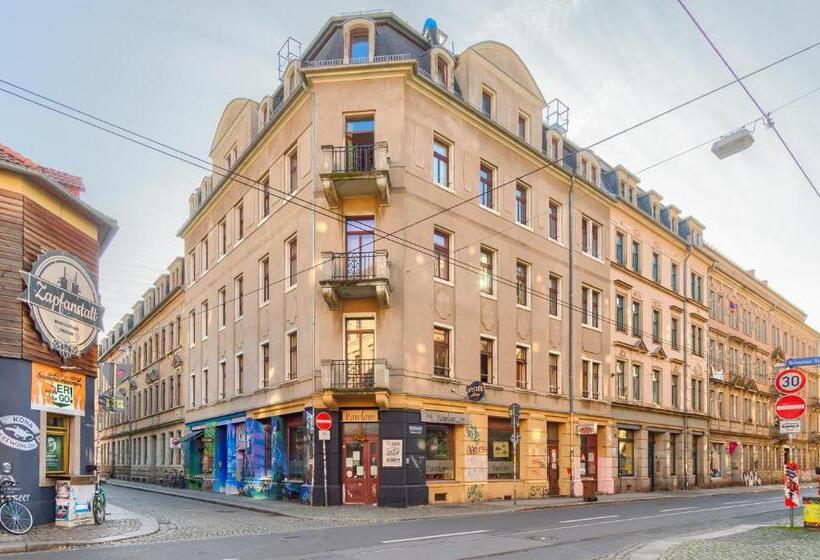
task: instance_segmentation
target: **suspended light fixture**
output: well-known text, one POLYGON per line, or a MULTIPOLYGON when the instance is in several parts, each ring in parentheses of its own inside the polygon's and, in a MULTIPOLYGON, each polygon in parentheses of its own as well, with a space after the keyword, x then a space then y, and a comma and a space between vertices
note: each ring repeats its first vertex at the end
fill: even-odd
POLYGON ((751 131, 743 127, 721 138, 713 143, 711 150, 719 159, 724 159, 748 148, 752 146, 754 142, 754 138, 751 131))

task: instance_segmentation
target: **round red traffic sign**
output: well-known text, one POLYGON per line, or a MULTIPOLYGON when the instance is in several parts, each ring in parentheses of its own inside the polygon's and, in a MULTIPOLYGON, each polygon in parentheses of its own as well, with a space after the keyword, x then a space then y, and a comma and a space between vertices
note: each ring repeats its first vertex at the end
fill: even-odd
POLYGON ((317 429, 322 430, 330 430, 332 426, 332 419, 331 415, 327 412, 321 412, 316 415, 315 420, 315 424, 317 429))
POLYGON ((800 395, 786 395, 780 397, 775 404, 775 412, 781 419, 790 420, 794 420, 800 418, 804 413, 806 409, 806 402, 800 395))
POLYGON ((803 389, 806 383, 806 376, 801 370, 795 369, 787 369, 780 372, 775 379, 775 387, 779 392, 787 394, 795 393, 803 389))

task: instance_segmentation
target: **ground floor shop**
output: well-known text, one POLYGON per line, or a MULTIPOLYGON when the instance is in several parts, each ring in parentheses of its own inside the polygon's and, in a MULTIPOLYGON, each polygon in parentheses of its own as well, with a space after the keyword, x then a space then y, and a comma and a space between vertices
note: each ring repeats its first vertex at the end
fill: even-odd
POLYGON ((815 468, 820 466, 820 445, 803 440, 796 440, 791 443, 787 440, 774 440, 762 438, 752 438, 742 435, 728 433, 712 432, 710 436, 709 451, 709 473, 711 486, 777 484, 783 481, 783 463, 792 460, 800 466, 800 477, 802 481, 812 481, 816 479, 815 468))
POLYGON ((122 433, 112 433, 99 442, 97 454, 101 474, 105 477, 134 480, 142 482, 160 483, 168 479, 171 472, 182 471, 182 446, 181 441, 184 428, 183 424, 171 424, 146 430, 132 431, 122 430, 122 433))
MULTIPOLYGON (((56 506, 55 487, 67 484, 86 485, 91 481, 86 466, 94 464, 94 378, 81 372, 63 370, 53 366, 17 359, 0 358, 0 374, 4 381, 4 387, 0 394, 0 480, 11 480, 17 487, 8 492, 27 505, 32 512, 35 524, 52 522, 69 514, 56 506)), ((78 503, 72 503, 72 515, 77 511, 90 514, 89 496, 83 495, 78 503)), ((63 486, 68 493, 69 487, 63 486)))

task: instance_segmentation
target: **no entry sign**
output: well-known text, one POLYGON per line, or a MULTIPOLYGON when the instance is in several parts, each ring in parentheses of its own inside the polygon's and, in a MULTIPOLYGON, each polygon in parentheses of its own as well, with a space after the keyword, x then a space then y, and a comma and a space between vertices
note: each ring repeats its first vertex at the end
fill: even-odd
POLYGON ((321 412, 316 415, 315 420, 315 424, 317 429, 323 431, 331 429, 332 425, 332 418, 330 414, 326 412, 321 412))
POLYGON ((803 389, 806 383, 806 375, 801 371, 797 369, 787 369, 780 372, 775 379, 775 386, 778 391, 782 393, 789 394, 798 392, 803 389))
POLYGON ((792 420, 800 418, 804 413, 806 409, 806 402, 800 395, 786 395, 779 398, 775 404, 775 412, 779 418, 787 420, 792 420))

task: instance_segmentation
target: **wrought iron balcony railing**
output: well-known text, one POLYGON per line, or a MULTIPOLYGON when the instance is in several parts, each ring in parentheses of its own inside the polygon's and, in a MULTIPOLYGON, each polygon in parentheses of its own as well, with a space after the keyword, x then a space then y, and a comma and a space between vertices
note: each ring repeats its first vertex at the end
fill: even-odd
POLYGON ((343 360, 323 360, 322 367, 323 384, 325 388, 355 391, 367 391, 379 388, 388 389, 389 383, 388 365, 385 359, 345 359, 343 360))

